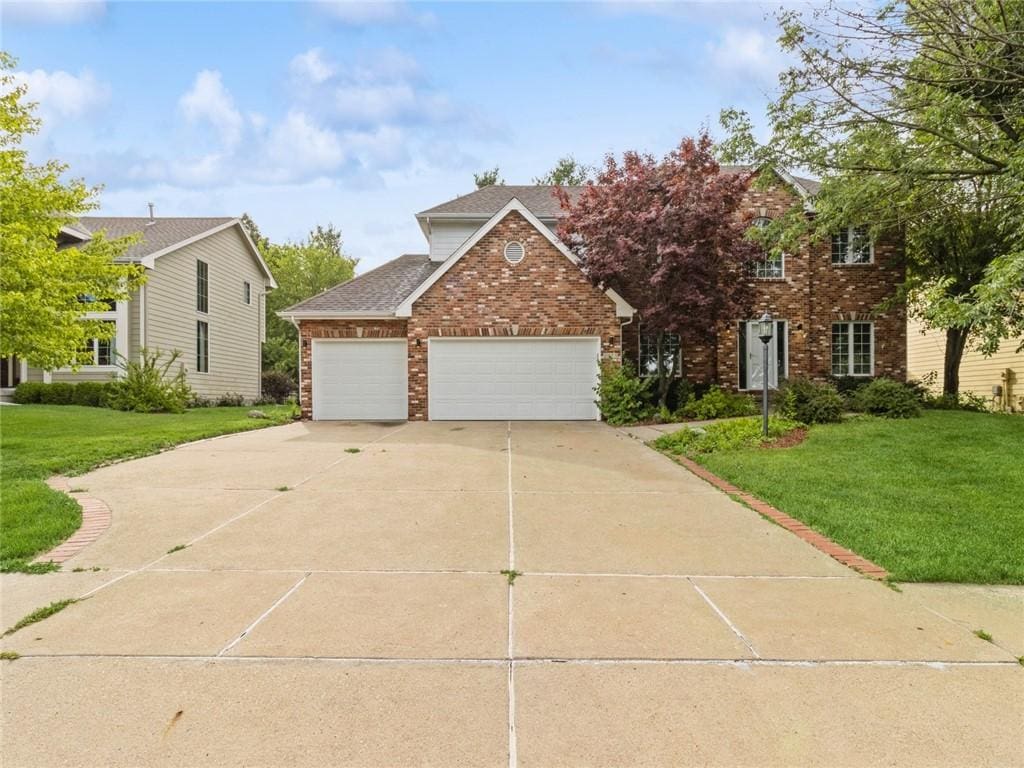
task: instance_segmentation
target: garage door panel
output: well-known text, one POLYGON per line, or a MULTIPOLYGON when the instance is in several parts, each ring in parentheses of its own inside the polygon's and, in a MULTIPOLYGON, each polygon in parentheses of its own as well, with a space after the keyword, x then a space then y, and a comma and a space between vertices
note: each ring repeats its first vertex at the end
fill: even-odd
POLYGON ((592 420, 598 417, 594 391, 598 373, 599 341, 592 338, 563 338, 559 339, 489 339, 457 340, 431 339, 429 350, 429 413, 432 420, 592 420))
POLYGON ((405 340, 393 341, 315 341, 313 345, 313 418, 319 420, 405 420, 408 414, 407 367, 407 344, 405 340))

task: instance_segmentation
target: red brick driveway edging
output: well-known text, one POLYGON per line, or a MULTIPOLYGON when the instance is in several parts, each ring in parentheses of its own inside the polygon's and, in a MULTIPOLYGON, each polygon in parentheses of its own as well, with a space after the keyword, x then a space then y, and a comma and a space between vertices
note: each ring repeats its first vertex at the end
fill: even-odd
POLYGON ((82 522, 80 528, 69 538, 49 551, 37 557, 33 562, 40 563, 51 562, 62 563, 77 554, 94 541, 109 527, 111 520, 111 511, 104 502, 84 492, 73 491, 69 478, 56 474, 45 481, 49 487, 68 495, 78 503, 82 510, 82 522))
POLYGON ((750 494, 741 490, 685 456, 675 456, 675 460, 694 474, 728 494, 736 497, 760 514, 770 519, 799 537, 819 550, 827 554, 846 566, 874 579, 885 579, 888 575, 886 570, 872 562, 837 544, 827 537, 814 531, 803 523, 750 494))

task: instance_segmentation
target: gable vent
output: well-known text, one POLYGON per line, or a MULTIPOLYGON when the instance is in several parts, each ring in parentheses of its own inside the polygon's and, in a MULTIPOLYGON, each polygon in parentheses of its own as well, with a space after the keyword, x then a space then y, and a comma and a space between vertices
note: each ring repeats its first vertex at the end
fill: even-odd
POLYGON ((525 250, 522 243, 513 241, 506 244, 504 251, 504 256, 507 262, 514 265, 522 261, 525 255, 525 250))

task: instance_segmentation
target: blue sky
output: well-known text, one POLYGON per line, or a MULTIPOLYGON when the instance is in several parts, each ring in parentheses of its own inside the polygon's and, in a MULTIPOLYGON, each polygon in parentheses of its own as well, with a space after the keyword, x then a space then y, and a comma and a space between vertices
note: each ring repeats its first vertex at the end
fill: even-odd
POLYGON ((661 154, 705 124, 715 129, 720 108, 737 105, 760 119, 784 60, 776 48, 774 25, 764 16, 775 4, 706 1, 689 3, 645 2, 546 3, 146 2, 6 3, 3 8, 3 47, 19 59, 18 74, 39 106, 45 129, 28 144, 34 160, 56 157, 72 164, 72 173, 104 187, 101 212, 110 215, 144 215, 150 200, 160 215, 252 215, 265 233, 277 241, 300 238, 317 223, 341 227, 348 253, 360 259, 360 272, 402 253, 426 250, 413 213, 473 189, 473 173, 498 164, 507 183, 529 183, 567 152, 593 165, 607 153, 635 149, 661 154))

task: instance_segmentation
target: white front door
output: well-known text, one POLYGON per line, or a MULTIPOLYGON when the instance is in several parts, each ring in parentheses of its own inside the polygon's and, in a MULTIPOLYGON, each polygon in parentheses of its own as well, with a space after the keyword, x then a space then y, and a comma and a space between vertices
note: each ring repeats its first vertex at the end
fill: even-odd
POLYGON ((370 420, 381 421, 404 420, 408 417, 407 354, 407 339, 386 339, 363 340, 313 340, 312 345, 312 403, 314 420, 370 420))
MULTIPOLYGON (((763 388, 764 362, 764 345, 758 335, 758 325, 755 320, 744 323, 745 341, 745 364, 746 378, 744 389, 759 389, 763 388)), ((784 350, 788 349, 787 326, 786 321, 776 321, 773 337, 768 344, 768 385, 772 390, 778 387, 780 369, 785 376, 786 363, 784 350), (780 366, 780 353, 783 357, 780 366)))
POLYGON ((431 338, 429 342, 428 367, 429 419, 434 420, 595 420, 599 418, 594 388, 597 384, 600 349, 599 338, 554 338, 450 339, 431 338))

